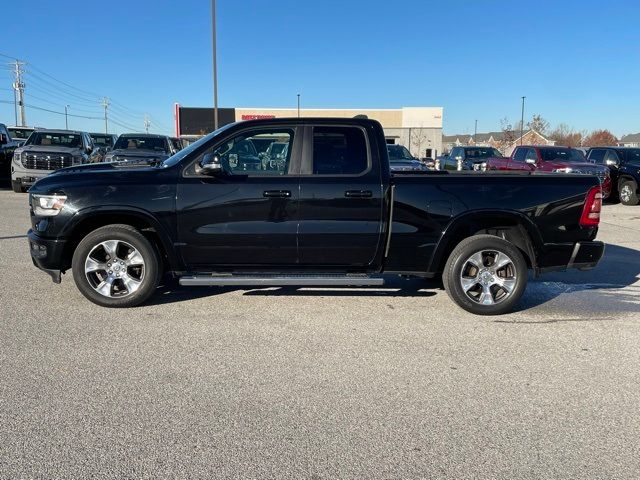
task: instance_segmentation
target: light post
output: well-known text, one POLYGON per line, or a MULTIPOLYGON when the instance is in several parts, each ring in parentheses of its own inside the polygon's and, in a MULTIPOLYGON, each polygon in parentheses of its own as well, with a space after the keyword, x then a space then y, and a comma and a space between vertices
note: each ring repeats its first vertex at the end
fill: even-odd
POLYGON ((214 107, 214 130, 217 130, 219 126, 218 107, 218 101, 217 68, 217 53, 216 30, 216 0, 211 0, 212 18, 212 44, 213 66, 213 85, 214 107))
POLYGON ((65 105, 65 129, 68 130, 68 110, 70 107, 70 105, 65 105))
POLYGON ((297 115, 299 119, 300 117, 300 93, 298 93, 297 96, 297 115))
POLYGON ((522 95, 522 100, 521 119, 521 128, 520 145, 524 144, 523 143, 523 136, 524 118, 525 98, 527 97, 523 96, 522 95))
POLYGON ((477 127, 478 121, 476 118, 475 122, 474 137, 474 146, 477 146, 477 127))

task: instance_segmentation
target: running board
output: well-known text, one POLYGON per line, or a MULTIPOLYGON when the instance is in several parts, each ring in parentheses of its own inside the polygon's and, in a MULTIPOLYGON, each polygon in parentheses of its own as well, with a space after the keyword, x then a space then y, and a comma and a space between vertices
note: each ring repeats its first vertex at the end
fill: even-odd
POLYGON ((208 275, 186 276, 179 278, 179 284, 185 286, 303 286, 380 286, 384 285, 384 278, 374 278, 364 275, 302 275, 208 275))

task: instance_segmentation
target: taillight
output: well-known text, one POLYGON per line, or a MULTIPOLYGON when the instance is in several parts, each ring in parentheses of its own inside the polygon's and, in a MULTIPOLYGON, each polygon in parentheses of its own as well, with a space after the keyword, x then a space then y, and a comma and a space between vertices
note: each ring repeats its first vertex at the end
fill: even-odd
POLYGON ((600 215, 602 207, 602 188, 600 186, 591 188, 587 194, 580 221, 580 225, 588 227, 598 226, 600 221, 600 215))

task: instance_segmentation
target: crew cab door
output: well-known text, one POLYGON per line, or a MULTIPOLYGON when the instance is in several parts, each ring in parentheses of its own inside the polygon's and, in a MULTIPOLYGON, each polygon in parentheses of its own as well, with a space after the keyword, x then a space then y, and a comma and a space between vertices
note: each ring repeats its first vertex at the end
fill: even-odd
POLYGON ((300 265, 354 270, 365 270, 373 264, 381 244, 383 196, 379 158, 373 159, 367 129, 357 125, 317 124, 305 128, 305 140, 300 182, 299 225, 298 241, 300 265))
POLYGON ((222 267, 232 269, 259 268, 273 266, 292 266, 297 264, 297 232, 299 176, 302 128, 288 126, 248 127, 219 140, 204 151, 186 167, 178 181, 177 194, 177 234, 183 259, 190 270, 216 270, 222 267), (207 152, 220 158, 224 172, 211 176, 199 174, 197 166, 207 152), (269 146, 274 142, 285 143, 289 146, 286 157, 273 162, 263 162, 269 146))
POLYGON ((537 154, 535 148, 520 147, 516 147, 516 149, 513 153, 510 159, 509 164, 509 170, 514 170, 531 171, 536 169, 536 165, 534 164, 527 163, 527 160, 538 162, 537 154))

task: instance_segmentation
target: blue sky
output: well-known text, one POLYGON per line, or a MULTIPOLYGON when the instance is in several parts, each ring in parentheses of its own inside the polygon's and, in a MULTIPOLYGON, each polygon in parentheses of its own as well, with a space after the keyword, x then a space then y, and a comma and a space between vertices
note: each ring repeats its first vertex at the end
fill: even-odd
MULTIPOLYGON (((579 130, 609 127, 617 135, 640 131, 640 4, 635 0, 601 2, 564 0, 528 2, 465 0, 430 1, 326 0, 315 2, 287 0, 218 0, 219 102, 221 106, 294 107, 297 93, 301 93, 303 107, 336 108, 389 108, 405 106, 444 106, 444 132, 471 133, 477 118, 479 131, 498 130, 503 116, 514 122, 520 118, 520 96, 527 95, 526 118, 538 112, 554 125, 563 122, 579 130)), ((70 114, 100 116, 99 95, 114 99, 113 118, 126 125, 142 128, 144 112, 151 116, 153 131, 172 131, 174 101, 186 106, 212 105, 210 6, 209 0, 101 2, 66 0, 9 2, 4 7, 0 52, 27 61, 26 103, 61 112, 70 103, 70 114), (45 74, 81 89, 67 89, 45 74)), ((64 117, 27 108, 28 124, 63 128, 64 117)), ((13 101, 10 72, 0 68, 0 100, 13 101)), ((70 117, 70 127, 98 131, 104 127, 99 121, 70 117)), ((13 104, 0 103, 0 122, 14 124, 13 104)), ((127 129, 114 125, 119 133, 127 129)))

